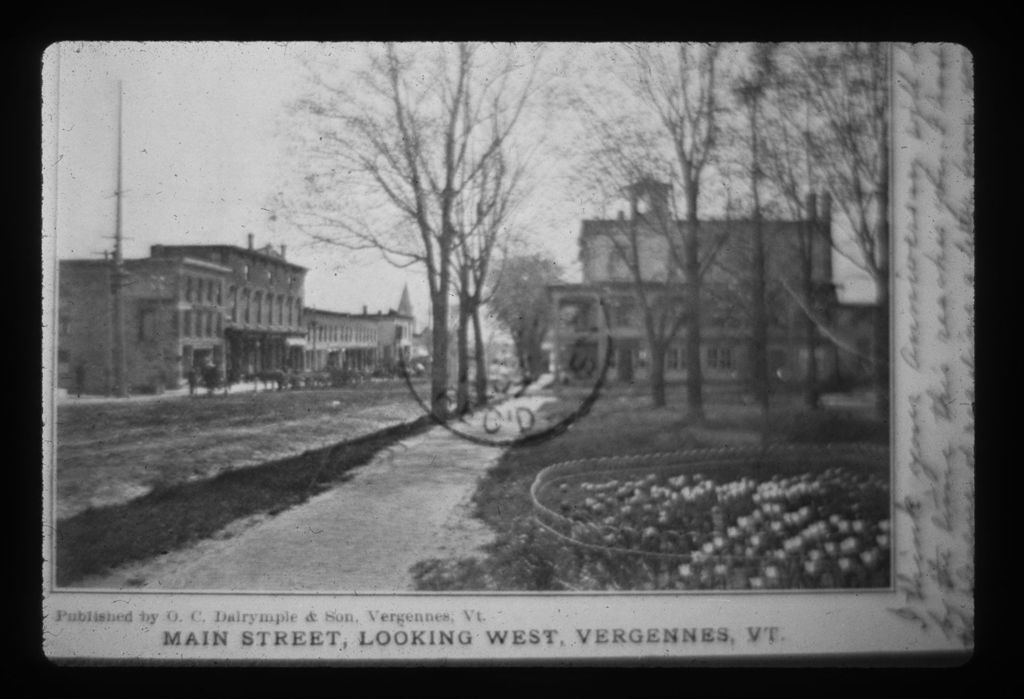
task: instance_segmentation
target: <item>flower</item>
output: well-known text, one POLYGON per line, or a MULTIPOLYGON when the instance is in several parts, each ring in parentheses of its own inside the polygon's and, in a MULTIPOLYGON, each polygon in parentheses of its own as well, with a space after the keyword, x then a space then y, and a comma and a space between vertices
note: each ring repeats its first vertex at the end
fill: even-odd
POLYGON ((687 578, 691 577, 693 573, 690 564, 682 564, 678 566, 678 571, 681 577, 687 578))
POLYGON ((838 558, 838 564, 841 570, 845 572, 851 568, 852 564, 852 560, 846 557, 838 558))
POLYGON ((715 565, 714 570, 715 574, 719 576, 726 576, 728 572, 728 567, 725 563, 720 563, 715 565))
POLYGON ((760 576, 757 576, 749 578, 749 584, 752 589, 763 589, 764 585, 764 581, 760 576))
POLYGON ((876 536, 876 540, 878 544, 881 548, 888 548, 889 544, 889 538, 888 534, 880 534, 876 536))
POLYGON ((840 550, 844 553, 852 553, 857 551, 859 547, 859 541, 854 537, 849 537, 840 542, 840 550))
POLYGON ((772 579, 777 579, 779 575, 779 572, 777 567, 773 565, 765 567, 764 572, 766 577, 772 579))

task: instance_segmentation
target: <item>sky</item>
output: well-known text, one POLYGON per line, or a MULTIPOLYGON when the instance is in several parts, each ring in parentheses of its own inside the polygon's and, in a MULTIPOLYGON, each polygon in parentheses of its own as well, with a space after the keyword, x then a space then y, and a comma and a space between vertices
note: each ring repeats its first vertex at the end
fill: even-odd
MULTIPOLYGON (((121 143, 124 249, 126 258, 145 257, 153 244, 231 244, 245 247, 247 234, 253 232, 257 246, 286 244, 288 260, 310 268, 306 280, 306 305, 343 311, 382 310, 397 306, 403 285, 408 284, 420 325, 425 318, 428 296, 424 274, 414 268, 396 269, 374 252, 357 253, 315 244, 307 235, 272 217, 273 195, 294 185, 302 176, 284 148, 289 121, 287 105, 307 92, 300 56, 323 51, 322 45, 285 43, 64 43, 51 48, 44 59, 45 68, 54 78, 44 96, 43 139, 52 139, 58 158, 53 177, 48 178, 56 192, 55 252, 58 258, 98 258, 112 248, 116 217, 117 111, 119 84, 122 96, 121 143)), ((531 193, 530 243, 549 252, 574 280, 578 276, 577 241, 580 220, 606 214, 594 202, 582 199, 572 181, 574 162, 559 155, 542 157, 531 193)), ((546 123, 547 139, 561 155, 573 138, 573 125, 546 123)), ((842 260, 837 260, 847 299, 856 300, 866 293, 865 285, 842 260)), ((587 47, 557 46, 554 53, 587 71, 587 47)), ((339 53, 361 51, 359 45, 342 45, 339 53)))

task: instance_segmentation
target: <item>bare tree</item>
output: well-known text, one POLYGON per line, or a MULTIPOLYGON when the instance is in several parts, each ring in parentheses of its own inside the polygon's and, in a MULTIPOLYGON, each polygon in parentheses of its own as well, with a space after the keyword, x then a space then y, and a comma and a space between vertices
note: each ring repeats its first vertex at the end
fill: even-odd
POLYGON ((584 177, 591 192, 606 202, 620 201, 624 196, 630 200, 630 215, 595 227, 595 241, 590 254, 605 261, 609 282, 627 282, 630 290, 629 299, 606 299, 612 305, 628 302, 639 310, 649 353, 649 385, 654 406, 666 406, 665 355, 686 319, 680 228, 668 182, 670 163, 660 149, 659 134, 644 130, 630 115, 606 117, 584 101, 578 106, 588 123, 592 146, 587 158, 584 177))
POLYGON ((522 51, 514 55, 508 47, 490 47, 464 43, 411 46, 390 44, 369 54, 366 67, 354 77, 336 75, 322 65, 309 64, 313 93, 297 102, 295 111, 308 117, 310 128, 303 145, 307 171, 304 191, 288 208, 293 222, 316 239, 352 250, 375 250, 396 266, 422 265, 426 272, 435 327, 432 333, 431 405, 435 416, 446 417, 449 297, 452 287, 453 258, 460 241, 457 213, 461 203, 514 129, 531 92, 533 70, 528 64, 524 76, 522 51))
POLYGON ((750 69, 736 81, 734 91, 737 99, 746 112, 747 130, 746 139, 749 150, 748 170, 750 183, 752 225, 751 296, 750 301, 752 316, 751 341, 751 372, 755 398, 760 405, 765 429, 770 403, 768 344, 768 329, 767 284, 766 275, 767 267, 761 197, 762 161, 760 138, 761 119, 765 92, 774 70, 770 47, 761 43, 753 48, 750 69))
MULTIPOLYGON (((468 371, 469 367, 468 336, 468 323, 472 324, 474 343, 475 380, 474 384, 476 403, 481 404, 487 401, 487 374, 484 341, 480 315, 481 308, 488 299, 487 291, 493 287, 488 282, 495 254, 505 248, 510 238, 509 219, 516 205, 521 201, 523 174, 523 165, 513 165, 503 148, 498 148, 457 206, 457 242, 454 259, 458 272, 457 286, 459 301, 457 406, 460 413, 469 409, 468 371)), ((500 131, 500 125, 495 122, 494 131, 500 131)))
MULTIPOLYGON (((611 236, 616 254, 629 270, 641 306, 651 354, 651 389, 655 404, 664 405, 664 353, 684 323, 686 330, 687 406, 692 419, 703 420, 703 377, 701 357, 702 287, 704 278, 722 241, 716 238, 706 245, 698 210, 704 175, 712 164, 717 147, 720 100, 717 78, 718 45, 683 45, 631 46, 620 82, 639 109, 596 107, 594 98, 577 100, 578 111, 585 117, 592 145, 585 177, 606 200, 614 197, 631 184, 650 177, 672 184, 671 191, 681 191, 686 210, 685 222, 680 221, 674 195, 668 194, 666 205, 645 214, 637 227, 618 227, 624 229, 611 236), (637 255, 644 255, 642 239, 663 238, 661 258, 667 265, 657 273, 665 293, 655 293, 647 265, 637 255)), ((616 102, 605 95, 604 104, 616 102)))
POLYGON ((701 278, 708 261, 701 256, 701 237, 698 207, 704 173, 712 162, 718 145, 720 100, 717 79, 719 48, 717 44, 701 45, 679 44, 667 52, 660 47, 642 46, 635 49, 636 92, 657 114, 663 128, 669 137, 676 162, 673 171, 681 185, 686 204, 686 226, 681 228, 683 241, 682 252, 686 286, 687 405, 690 415, 697 420, 703 419, 703 377, 701 365, 701 333, 702 327, 701 278))
POLYGON ((854 256, 840 249, 871 276, 875 286, 877 303, 872 358, 877 415, 886 420, 889 414, 889 285, 890 263, 889 180, 890 155, 889 148, 889 45, 849 43, 806 48, 798 54, 800 70, 807 80, 807 94, 816 124, 807 134, 814 159, 818 162, 838 210, 843 216, 859 254, 854 256))

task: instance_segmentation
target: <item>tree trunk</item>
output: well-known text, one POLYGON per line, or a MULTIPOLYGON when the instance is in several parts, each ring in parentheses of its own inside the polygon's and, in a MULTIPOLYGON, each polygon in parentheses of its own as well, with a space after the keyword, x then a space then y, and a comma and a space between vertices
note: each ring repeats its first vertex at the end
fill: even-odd
POLYGON ((475 362, 476 371, 475 382, 476 401, 478 405, 484 405, 487 401, 487 365, 480 316, 480 304, 475 302, 471 313, 474 334, 475 362))
POLYGON ((766 259, 763 227, 761 217, 759 183, 759 160, 757 134, 757 102, 750 103, 750 124, 752 155, 751 178, 753 205, 753 229, 754 247, 752 277, 753 284, 752 295, 752 309, 753 321, 751 349, 754 393, 762 413, 762 437, 766 439, 769 406, 768 322, 766 300, 766 259))
POLYGON ((470 410, 469 394, 469 359, 468 346, 469 314, 465 300, 460 298, 457 334, 457 378, 456 395, 457 415, 463 415, 470 410))
POLYGON ((699 185, 695 181, 687 180, 685 184, 687 201, 687 229, 685 243, 686 282, 687 292, 687 326, 686 349, 687 383, 687 399, 688 413, 691 420, 700 421, 704 420, 703 399, 703 379, 701 357, 701 292, 699 245, 699 224, 697 208, 699 185))
POLYGON ((447 289, 431 296, 433 319, 432 340, 431 377, 431 407, 434 417, 445 420, 448 416, 446 395, 448 379, 448 370, 447 359, 449 346, 448 341, 448 330, 446 320, 448 316, 448 298, 447 289))
POLYGON ((874 371, 875 409, 877 417, 881 420, 888 421, 890 416, 890 403, 889 389, 890 385, 889 368, 889 293, 888 278, 876 281, 878 304, 874 319, 874 337, 872 362, 874 371))
POLYGON ((876 283, 878 303, 875 319, 873 352, 874 356, 874 378, 876 413, 879 419, 888 421, 890 416, 889 319, 890 230, 889 213, 889 169, 890 159, 887 108, 881 120, 882 130, 880 149, 881 156, 880 179, 878 189, 878 224, 877 249, 878 253, 876 283))
POLYGON ((438 283, 436 289, 431 289, 431 298, 433 318, 431 372, 431 407, 433 415, 439 419, 448 419, 447 385, 448 381, 448 359, 449 341, 448 330, 450 275, 450 247, 445 241, 451 237, 441 241, 439 248, 439 258, 438 283))
POLYGON ((665 371, 665 348, 662 343, 654 341, 649 337, 648 343, 650 350, 650 381, 651 395, 654 407, 664 407, 667 402, 666 394, 665 371))
POLYGON ((807 408, 814 410, 820 407, 820 393, 818 383, 818 368, 816 352, 817 346, 817 327, 809 315, 804 318, 805 328, 805 345, 808 357, 805 380, 804 401, 807 408))
POLYGON ((804 401, 807 408, 814 410, 819 407, 820 399, 818 380, 818 368, 816 351, 817 347, 817 326, 810 312, 815 306, 815 292, 813 276, 814 244, 814 238, 817 234, 816 223, 813 219, 801 224, 805 244, 802 251, 802 275, 804 302, 806 309, 804 316, 804 330, 805 350, 807 354, 806 374, 804 378, 804 401))

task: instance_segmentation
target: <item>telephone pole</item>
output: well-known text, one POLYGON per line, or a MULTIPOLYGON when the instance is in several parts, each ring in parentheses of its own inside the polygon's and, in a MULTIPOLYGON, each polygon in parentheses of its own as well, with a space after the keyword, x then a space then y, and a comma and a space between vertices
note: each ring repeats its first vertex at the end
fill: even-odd
POLYGON ((116 192, 115 241, 111 282, 113 295, 113 360, 115 375, 115 390, 118 397, 128 397, 125 340, 124 315, 124 286, 125 276, 122 243, 122 84, 119 80, 118 87, 117 131, 117 177, 116 192))

